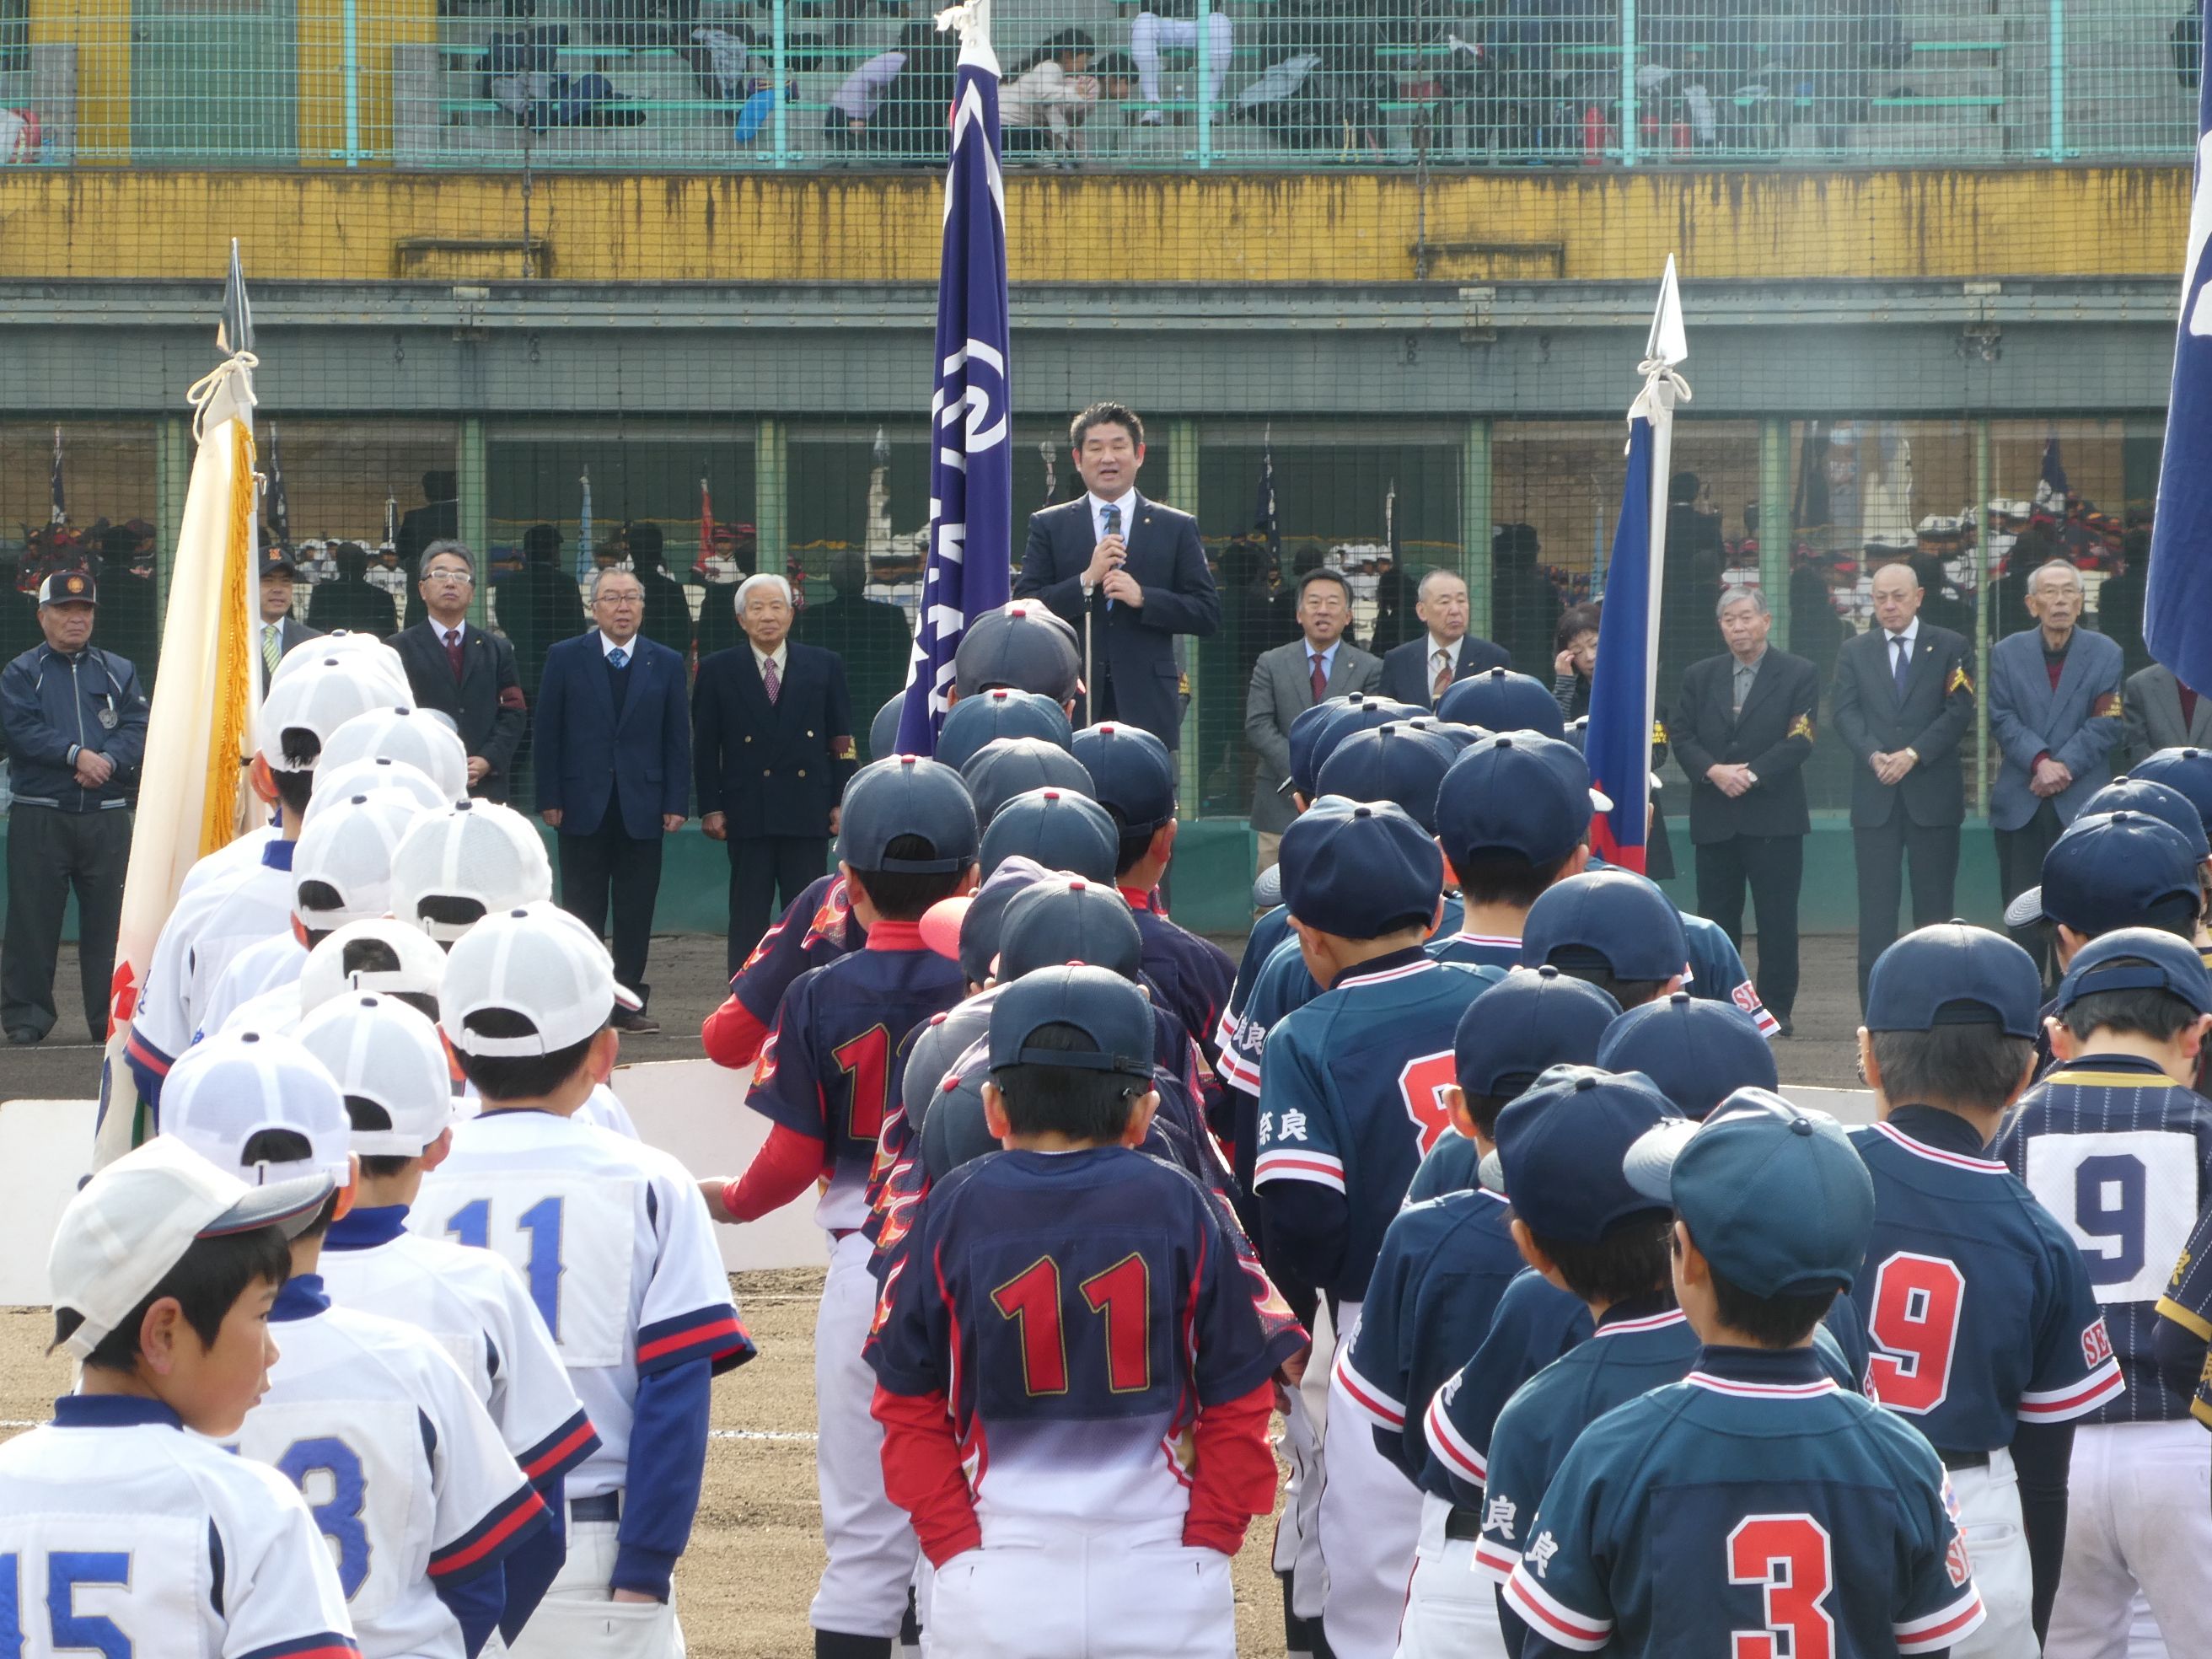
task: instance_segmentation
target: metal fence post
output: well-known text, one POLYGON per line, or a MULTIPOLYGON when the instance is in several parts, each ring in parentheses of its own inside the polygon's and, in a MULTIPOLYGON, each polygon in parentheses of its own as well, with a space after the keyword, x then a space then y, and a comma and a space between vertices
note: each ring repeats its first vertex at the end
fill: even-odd
POLYGON ((1468 419, 1462 439, 1460 500, 1461 574, 1468 589, 1469 632, 1478 637, 1490 638, 1492 622, 1492 565, 1491 558, 1492 468, 1492 421, 1486 416, 1468 419))
POLYGON ((1620 0, 1620 160, 1625 167, 1637 165, 1639 116, 1637 83, 1638 25, 1637 0, 1620 0))
POLYGON ((360 104, 360 56, 358 0, 343 0, 342 14, 343 48, 344 164, 349 167, 358 167, 361 159, 360 104))
POLYGON ((780 572, 787 556, 788 524, 787 423, 765 416, 757 423, 755 446, 755 475, 757 568, 780 572))
MULTIPOLYGON (((1200 720, 1202 641, 1189 635, 1176 635, 1176 641, 1183 647, 1183 672, 1191 692, 1183 719, 1182 740, 1177 753, 1181 816, 1193 818, 1202 815, 1204 759, 1200 720)), ((1169 421, 1168 495, 1186 511, 1195 513, 1200 506, 1200 424, 1191 417, 1175 417, 1169 421)), ((1200 0, 1200 40, 1204 40, 1205 0, 1200 0)), ((1203 79, 1200 106, 1203 107, 1203 79)))
MULTIPOLYGON (((1196 85, 1197 166, 1201 169, 1209 169, 1212 164, 1211 137, 1211 101, 1207 93, 1211 53, 1209 35, 1212 9, 1209 0, 1197 0, 1196 85)), ((1195 501, 1194 494, 1188 499, 1195 501)))
POLYGON ((1791 565, 1794 536, 1790 514, 1789 422, 1771 418, 1761 423, 1759 504, 1759 582, 1777 624, 1776 639, 1781 649, 1792 650, 1791 565))
POLYGON ((2064 0, 2049 0, 2050 158, 2055 162, 2065 159, 2065 20, 2064 0))
POLYGON ((787 125, 787 91, 788 88, 787 0, 773 0, 771 17, 773 76, 772 126, 773 166, 777 169, 787 168, 790 155, 787 125))
POLYGON ((1976 600, 1978 617, 1975 641, 1975 800, 1977 811, 1986 817, 1989 808, 1990 773, 1989 758, 1990 724, 1988 694, 1989 650, 1994 617, 1988 504, 1994 492, 1990 447, 1991 422, 1986 416, 1972 422, 1978 537, 1976 554, 1978 574, 1976 600))

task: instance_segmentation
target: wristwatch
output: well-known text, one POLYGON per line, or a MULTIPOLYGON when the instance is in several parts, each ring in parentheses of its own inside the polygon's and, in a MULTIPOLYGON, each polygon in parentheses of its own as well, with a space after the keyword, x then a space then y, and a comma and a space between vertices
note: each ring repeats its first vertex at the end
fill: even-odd
POLYGON ((1752 787, 1757 787, 1759 781, 1758 775, 1747 767, 1745 775, 1752 787))

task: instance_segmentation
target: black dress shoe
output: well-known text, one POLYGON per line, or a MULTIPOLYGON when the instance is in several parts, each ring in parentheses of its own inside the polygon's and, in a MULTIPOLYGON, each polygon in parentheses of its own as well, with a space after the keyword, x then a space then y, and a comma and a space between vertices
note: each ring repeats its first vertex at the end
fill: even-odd
POLYGON ((9 1042, 17 1045, 29 1045, 42 1042, 44 1033, 27 1026, 9 1029, 7 1034, 9 1042))
POLYGON ((642 1011, 617 1010, 610 1023, 620 1032, 631 1035, 648 1035, 659 1033, 662 1029, 659 1022, 642 1011))
POLYGON ((1784 1039, 1794 1038, 1794 1027, 1791 1019, 1785 1016, 1778 1017, 1778 1036, 1784 1039))

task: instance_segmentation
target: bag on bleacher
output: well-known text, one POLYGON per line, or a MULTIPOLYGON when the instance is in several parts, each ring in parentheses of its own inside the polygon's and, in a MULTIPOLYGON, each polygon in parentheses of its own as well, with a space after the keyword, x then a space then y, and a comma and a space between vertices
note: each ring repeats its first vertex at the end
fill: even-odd
POLYGON ((550 94, 557 64, 557 49, 568 42, 567 27, 550 24, 526 30, 492 34, 478 65, 483 76, 482 96, 493 101, 520 121, 537 125, 544 122, 543 104, 550 94))

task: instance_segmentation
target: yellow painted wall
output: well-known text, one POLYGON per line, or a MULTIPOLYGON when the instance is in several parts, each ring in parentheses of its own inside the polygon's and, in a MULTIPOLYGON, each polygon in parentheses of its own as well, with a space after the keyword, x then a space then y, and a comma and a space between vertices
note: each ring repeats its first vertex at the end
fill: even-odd
MULTIPOLYGON (((299 82, 299 141, 302 161, 311 167, 345 166, 343 0, 297 0, 299 82)), ((435 0, 380 0, 374 6, 357 7, 356 58, 358 68, 357 144, 364 155, 362 165, 387 164, 392 148, 392 46, 398 42, 428 42, 436 40, 435 0)))
POLYGON ((29 39, 32 44, 70 44, 77 48, 76 81, 80 92, 76 114, 77 160, 88 165, 120 165, 130 161, 131 148, 131 0, 29 0, 29 39))
MULTIPOLYGON (((1505 245, 1507 254, 1433 264, 1433 279, 1531 276, 1649 280, 1673 252, 1686 278, 1949 278, 2008 275, 2143 275, 2176 272, 2186 237, 2191 176, 2182 167, 1812 173, 1573 172, 1449 176, 1431 180, 1425 205, 1429 241, 1505 245)), ((235 234, 252 276, 356 280, 392 276, 403 239, 515 239, 523 230, 523 184, 515 176, 441 173, 62 172, 37 169, 11 179, 0 278, 219 276, 235 234)), ((1008 180, 1011 271, 1016 282, 1352 283, 1412 281, 1419 198, 1409 176, 1098 175, 1008 180)), ((548 244, 545 274, 563 281, 902 282, 933 280, 940 236, 941 183, 933 175, 569 176, 539 176, 530 200, 530 233, 548 244)), ((442 254, 441 275, 512 276, 514 252, 442 254)))

